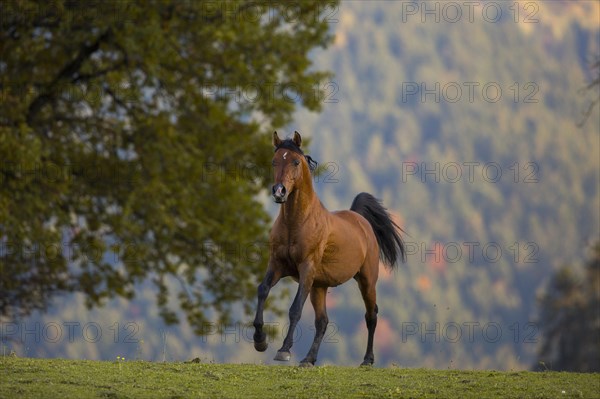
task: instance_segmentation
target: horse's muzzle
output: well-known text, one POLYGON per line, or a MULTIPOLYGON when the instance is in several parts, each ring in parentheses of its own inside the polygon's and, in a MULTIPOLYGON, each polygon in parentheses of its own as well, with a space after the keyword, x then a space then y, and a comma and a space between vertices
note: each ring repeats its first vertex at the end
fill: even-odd
POLYGON ((284 185, 280 183, 276 183, 272 188, 272 195, 276 203, 284 203, 287 198, 286 191, 286 189, 284 185))

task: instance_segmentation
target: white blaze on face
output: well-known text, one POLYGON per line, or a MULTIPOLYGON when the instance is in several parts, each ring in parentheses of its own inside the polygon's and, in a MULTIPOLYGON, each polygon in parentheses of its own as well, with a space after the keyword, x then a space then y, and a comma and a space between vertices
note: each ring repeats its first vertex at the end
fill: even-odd
POLYGON ((285 160, 288 153, 289 152, 285 152, 283 155, 283 159, 285 160))

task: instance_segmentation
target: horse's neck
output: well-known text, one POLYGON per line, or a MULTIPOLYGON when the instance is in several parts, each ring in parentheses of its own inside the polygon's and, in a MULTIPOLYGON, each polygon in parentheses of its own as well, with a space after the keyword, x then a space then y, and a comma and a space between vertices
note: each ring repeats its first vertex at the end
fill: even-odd
POLYGON ((302 224, 311 217, 319 217, 323 209, 310 181, 307 184, 291 193, 287 201, 281 206, 280 215, 288 226, 293 228, 302 224))

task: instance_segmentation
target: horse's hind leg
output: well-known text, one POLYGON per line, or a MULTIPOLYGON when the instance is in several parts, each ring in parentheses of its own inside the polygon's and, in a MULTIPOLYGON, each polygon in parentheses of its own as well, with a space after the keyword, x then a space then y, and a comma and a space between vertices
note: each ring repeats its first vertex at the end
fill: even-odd
POLYGON ((328 325, 328 317, 326 311, 326 301, 327 287, 313 287, 310 293, 310 297, 315 313, 315 335, 313 343, 306 357, 299 363, 304 366, 310 366, 314 365, 317 359, 317 354, 328 325))
POLYGON ((374 335, 377 323, 377 318, 378 308, 376 302, 376 291, 375 286, 376 282, 376 278, 371 278, 360 273, 356 277, 366 308, 365 319, 368 330, 368 340, 366 352, 361 366, 368 366, 373 364, 374 360, 373 347, 374 335))

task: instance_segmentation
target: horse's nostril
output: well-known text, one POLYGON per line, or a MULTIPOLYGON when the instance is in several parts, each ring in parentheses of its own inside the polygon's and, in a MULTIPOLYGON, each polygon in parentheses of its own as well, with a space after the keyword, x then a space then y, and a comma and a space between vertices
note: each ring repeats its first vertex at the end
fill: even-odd
POLYGON ((283 198, 281 197, 285 196, 286 191, 285 186, 282 185, 284 184, 278 183, 272 187, 272 194, 274 197, 278 197, 283 198))

